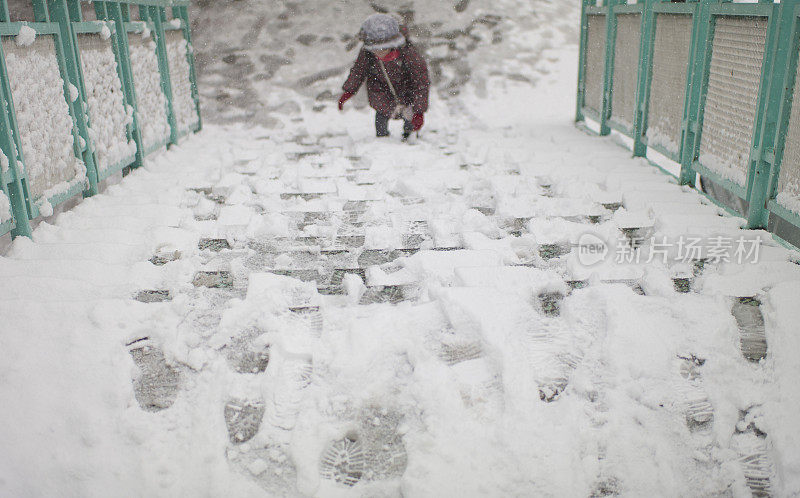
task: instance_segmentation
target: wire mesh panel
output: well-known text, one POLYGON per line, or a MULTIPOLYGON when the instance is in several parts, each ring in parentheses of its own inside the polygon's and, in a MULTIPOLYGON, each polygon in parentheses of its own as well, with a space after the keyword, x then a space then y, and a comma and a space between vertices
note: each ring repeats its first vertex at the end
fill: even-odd
POLYGON ((588 29, 587 44, 585 54, 585 106, 600 114, 603 100, 604 85, 606 30, 606 15, 588 15, 587 31, 588 29))
POLYGON ((788 127, 785 139, 784 151, 780 169, 777 200, 779 204, 796 213, 800 214, 800 90, 800 64, 798 64, 793 93, 793 98, 788 127))
POLYGON ((656 19, 655 41, 654 43, 651 87, 649 100, 647 137, 649 146, 660 146, 674 156, 679 155, 684 105, 693 23, 692 15, 668 14, 657 14, 656 19))
POLYGON ((639 46, 641 30, 641 14, 636 14, 617 15, 617 33, 615 49, 612 101, 612 119, 627 128, 632 130, 635 117, 636 94, 638 71, 640 59, 639 54, 639 46))
POLYGON ((749 157, 757 108, 768 21, 765 17, 720 16, 716 19, 712 47, 712 53, 703 122, 699 159, 702 164, 723 177, 743 186, 747 183, 749 157))
POLYGON ((12 211, 9 197, 6 192, 7 186, 7 181, 4 177, 2 169, 7 167, 8 163, 8 159, 0 150, 0 235, 4 234, 12 227, 8 226, 5 229, 3 226, 13 219, 12 211))
POLYGON ((170 130, 167 118, 167 107, 166 98, 161 87, 161 80, 155 43, 148 34, 130 34, 129 39, 130 61, 133 80, 137 101, 138 122, 141 131, 144 148, 148 149, 166 142, 170 136, 170 130))
POLYGON ((132 159, 136 151, 135 141, 128 140, 127 127, 133 121, 133 108, 125 105, 121 82, 118 75, 117 64, 110 37, 105 39, 99 34, 78 34, 77 41, 81 57, 86 97, 90 119, 89 135, 95 150, 98 170, 101 174, 110 168, 132 159))
POLYGON ((189 46, 183 35, 183 30, 171 30, 166 32, 166 48, 172 87, 173 109, 178 129, 182 132, 197 126, 198 116, 192 93, 192 88, 190 76, 190 68, 187 57, 189 46))
MULTIPOLYGON (((30 40, 32 30, 27 32, 28 38, 16 37, 3 37, 2 41, 12 98, 18 126, 28 187, 31 198, 40 205, 39 210, 46 216, 51 209, 45 208, 44 200, 65 193, 75 185, 85 180, 86 169, 82 161, 76 157, 74 147, 73 122, 64 94, 64 83, 61 77, 53 35, 35 35, 35 39, 30 40)), ((78 90, 70 84, 70 92, 77 100, 78 90)))

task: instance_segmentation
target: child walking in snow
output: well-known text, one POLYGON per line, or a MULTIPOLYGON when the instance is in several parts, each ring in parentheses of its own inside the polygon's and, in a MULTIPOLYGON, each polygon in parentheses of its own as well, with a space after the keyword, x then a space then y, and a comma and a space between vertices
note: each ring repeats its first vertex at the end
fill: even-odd
POLYGON ((338 101, 339 111, 343 110, 344 103, 354 95, 365 81, 370 105, 376 112, 375 120, 376 134, 379 137, 389 136, 388 125, 389 119, 404 119, 403 140, 407 139, 412 132, 421 129, 424 123, 424 114, 427 110, 430 84, 426 62, 409 40, 405 26, 401 26, 394 17, 384 14, 375 14, 365 19, 358 36, 364 43, 347 80, 343 86, 344 92, 338 101))

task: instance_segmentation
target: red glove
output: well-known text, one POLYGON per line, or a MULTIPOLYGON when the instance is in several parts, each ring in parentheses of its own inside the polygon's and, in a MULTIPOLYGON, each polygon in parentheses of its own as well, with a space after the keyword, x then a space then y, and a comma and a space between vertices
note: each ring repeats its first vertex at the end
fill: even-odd
POLYGON ((338 107, 341 112, 342 112, 344 103, 351 98, 354 94, 349 92, 344 92, 341 96, 338 102, 338 107))
POLYGON ((418 113, 413 116, 412 122, 413 130, 414 131, 418 131, 423 127, 424 123, 424 117, 422 113, 418 113))

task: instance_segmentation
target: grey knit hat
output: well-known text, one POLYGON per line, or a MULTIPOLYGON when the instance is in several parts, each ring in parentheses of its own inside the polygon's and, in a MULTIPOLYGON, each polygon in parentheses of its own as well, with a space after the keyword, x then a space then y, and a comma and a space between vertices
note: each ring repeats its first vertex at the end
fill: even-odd
POLYGON ((406 40, 399 29, 399 22, 393 16, 385 14, 373 14, 365 20, 361 27, 359 34, 359 39, 364 42, 364 48, 368 50, 377 50, 395 48, 405 45, 406 40))

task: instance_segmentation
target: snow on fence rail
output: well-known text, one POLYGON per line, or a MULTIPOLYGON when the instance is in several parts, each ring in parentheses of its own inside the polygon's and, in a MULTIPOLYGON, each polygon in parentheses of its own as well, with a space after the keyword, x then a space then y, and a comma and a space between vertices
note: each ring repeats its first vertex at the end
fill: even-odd
POLYGON ((160 148, 169 141, 170 135, 166 98, 162 89, 160 72, 157 54, 157 47, 155 43, 150 37, 148 31, 132 34, 129 38, 130 59, 132 68, 134 86, 137 90, 138 113, 140 126, 145 153, 160 148))
POLYGON ((679 182, 693 186, 699 174, 713 201, 732 212, 747 218, 749 228, 768 228, 781 240, 800 246, 800 105, 793 105, 800 86, 799 54, 800 42, 800 0, 756 0, 732 3, 728 0, 582 0, 580 52, 576 122, 589 118, 599 125, 599 135, 608 135, 612 129, 632 139, 633 156, 646 157, 652 150, 680 164, 679 182))
POLYGON ((82 192, 85 197, 97 193, 98 183, 112 174, 141 166, 145 156, 201 128, 201 124, 188 13, 188 0, 90 1, 98 20, 84 21, 83 14, 86 10, 79 0, 31 0, 33 18, 13 22, 7 0, 0 0, 0 103, 4 110, 0 125, 0 234, 31 235, 30 220, 52 214, 54 207, 82 192))

